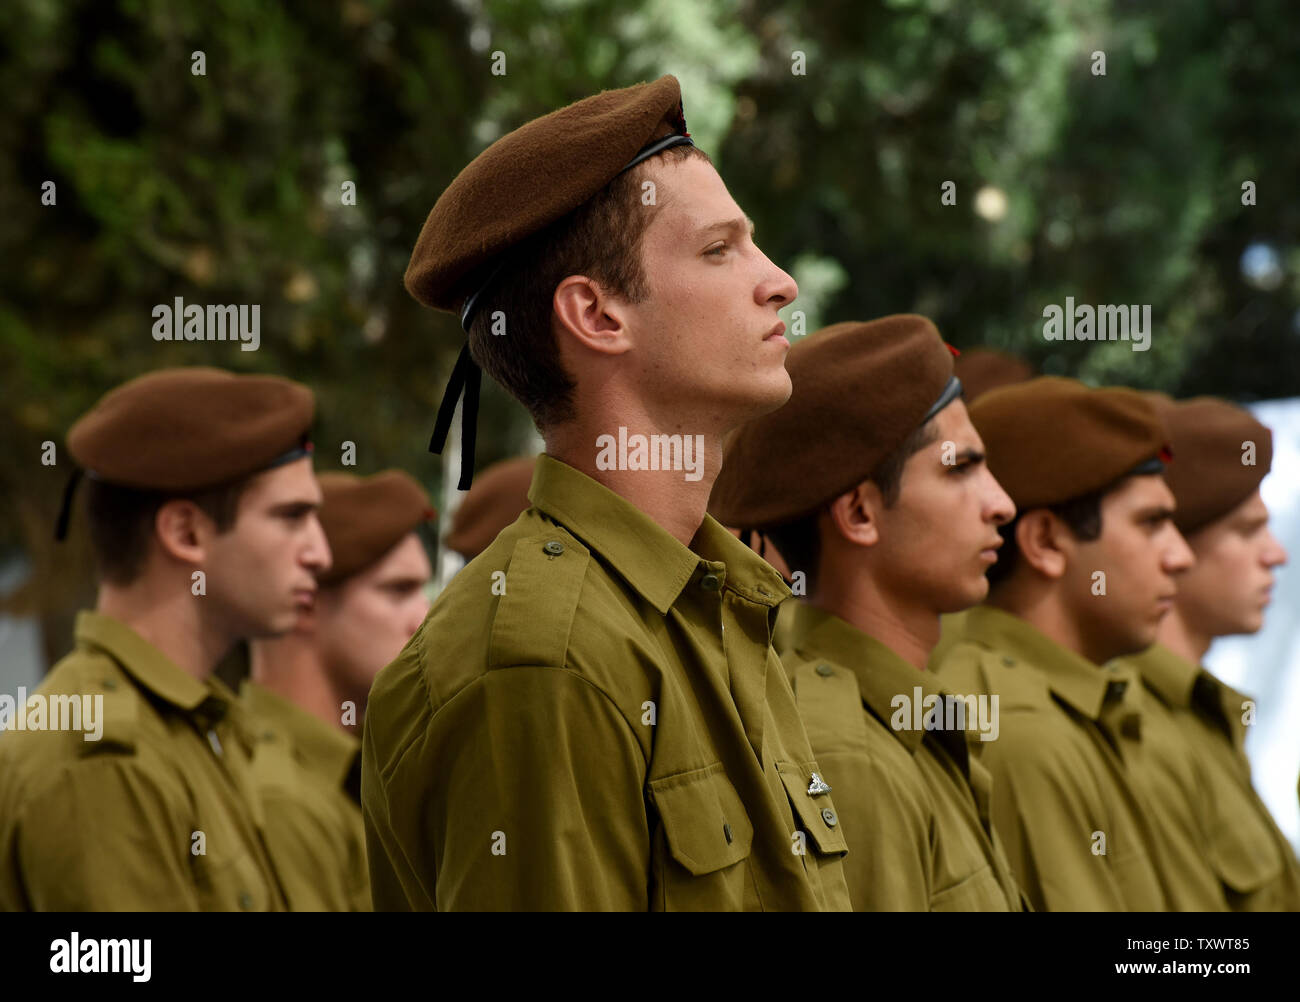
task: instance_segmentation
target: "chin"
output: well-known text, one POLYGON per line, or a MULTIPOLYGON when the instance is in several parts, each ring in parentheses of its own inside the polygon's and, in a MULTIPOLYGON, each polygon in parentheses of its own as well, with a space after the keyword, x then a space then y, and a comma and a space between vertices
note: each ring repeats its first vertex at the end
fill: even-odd
POLYGON ((779 380, 766 380, 753 387, 752 391, 740 396, 734 396, 736 417, 735 425, 741 424, 777 410, 789 400, 792 388, 788 375, 782 367, 779 380))
POLYGON ((779 377, 771 381, 764 389, 763 402, 769 405, 769 409, 774 410, 784 405, 789 399, 792 394, 792 383, 788 374, 782 365, 779 371, 779 377))
POLYGON ((294 608, 268 618, 259 623, 262 635, 276 637, 285 635, 295 631, 299 621, 299 612, 294 608))

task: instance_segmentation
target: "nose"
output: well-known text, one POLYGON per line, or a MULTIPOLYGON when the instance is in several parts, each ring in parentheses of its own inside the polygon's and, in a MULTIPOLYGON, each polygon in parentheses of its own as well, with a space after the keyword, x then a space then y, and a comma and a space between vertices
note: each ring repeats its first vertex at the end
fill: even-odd
POLYGON ((760 306, 771 303, 776 303, 778 309, 792 303, 798 296, 798 287, 793 277, 778 267, 760 251, 765 267, 765 275, 755 289, 755 297, 760 306))
POLYGON ((1179 530, 1170 522, 1168 529, 1172 534, 1172 538, 1164 550, 1163 569, 1170 574, 1180 574, 1190 569, 1195 565, 1196 559, 1194 553, 1179 530))
POLYGON ((984 470, 991 487, 989 498, 986 508, 989 520, 999 526, 1007 524, 1015 517, 1016 509, 1015 504, 986 466, 984 470))
POLYGON ((332 553, 322 526, 317 515, 313 512, 310 518, 307 543, 301 558, 302 564, 317 575, 325 573, 332 565, 332 553))
POLYGON ((1270 530, 1265 529, 1266 543, 1262 561, 1265 567, 1270 569, 1287 563, 1288 557, 1286 549, 1270 530))
POLYGON ((427 614, 431 604, 421 591, 411 603, 410 615, 406 623, 405 633, 408 639, 418 630, 427 614))

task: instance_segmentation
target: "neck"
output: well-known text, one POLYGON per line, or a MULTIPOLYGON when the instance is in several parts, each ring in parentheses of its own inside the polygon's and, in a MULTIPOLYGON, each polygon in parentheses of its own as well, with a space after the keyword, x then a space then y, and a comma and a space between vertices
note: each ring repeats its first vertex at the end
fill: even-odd
POLYGON ((1200 665, 1214 638, 1207 632, 1195 626, 1177 601, 1174 606, 1159 624, 1156 641, 1193 664, 1200 665))
POLYGON ((1027 581, 1027 575, 1020 574, 1001 584, 988 597, 987 604, 1020 618, 1059 645, 1078 654, 1096 665, 1100 665, 1121 653, 1109 650, 1083 629, 1077 619, 1071 615, 1054 588, 1043 579, 1027 581))
POLYGON ((205 613, 205 598, 191 594, 188 576, 173 577, 146 573, 129 585, 121 586, 102 583, 98 592, 96 611, 124 623, 189 675, 204 682, 211 676, 220 660, 231 650, 238 638, 205 613))
POLYGON ((659 420, 642 410, 621 410, 617 418, 601 416, 606 412, 588 408, 597 417, 583 416, 547 431, 547 454, 587 475, 638 508, 685 546, 689 547, 705 517, 710 494, 721 465, 723 433, 715 428, 701 433, 700 427, 679 417, 659 420), (634 436, 677 435, 681 437, 681 451, 672 450, 673 454, 682 456, 684 468, 688 438, 690 443, 691 468, 663 470, 622 468, 620 445, 620 427, 626 429, 627 457, 633 458, 634 436), (602 461, 601 466, 615 465, 614 469, 598 469, 597 456, 614 459, 613 464, 602 461))
POLYGON ((343 703, 351 698, 359 714, 364 702, 344 692, 332 679, 310 636, 295 632, 282 637, 250 640, 250 676, 253 681, 330 725, 351 734, 356 728, 342 723, 343 703))
POLYGON ((918 670, 926 670, 930 655, 940 638, 940 617, 934 610, 918 606, 899 597, 896 590, 881 588, 873 578, 860 572, 846 574, 838 567, 824 568, 819 572, 818 583, 810 604, 838 617, 883 644, 918 670))

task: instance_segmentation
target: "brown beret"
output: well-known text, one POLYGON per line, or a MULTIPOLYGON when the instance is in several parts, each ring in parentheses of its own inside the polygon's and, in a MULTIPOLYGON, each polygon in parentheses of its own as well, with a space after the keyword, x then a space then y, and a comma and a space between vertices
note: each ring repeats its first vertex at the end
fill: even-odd
POLYGON ((538 118, 495 141, 460 172, 437 200, 422 229, 405 274, 406 288, 418 301, 433 308, 456 312, 484 279, 485 266, 513 246, 579 207, 611 182, 650 141, 673 132, 686 135, 679 84, 675 77, 666 75, 653 82, 600 93, 538 118))
POLYGON ((961 350, 954 363, 955 374, 962 382, 964 399, 968 406, 985 393, 998 387, 1027 380, 1036 375, 1031 365, 1020 357, 998 350, 976 347, 961 350))
POLYGON ((333 557, 331 569, 320 577, 321 584, 334 584, 363 570, 377 561, 421 524, 434 516, 435 512, 426 493, 412 477, 400 470, 390 470, 366 477, 343 473, 323 473, 318 476, 324 499, 319 514, 333 557))
POLYGON ((210 367, 186 367, 161 370, 135 378, 113 389, 75 423, 67 435, 68 450, 79 466, 96 480, 133 488, 174 492, 205 489, 230 483, 297 455, 306 455, 311 446, 303 444, 314 416, 314 395, 306 386, 283 378, 263 375, 239 375, 210 367))
POLYGON ((952 399, 958 387, 953 378, 953 355, 930 320, 916 315, 895 315, 865 323, 851 322, 832 325, 797 343, 787 354, 786 367, 793 385, 790 400, 781 408, 739 427, 728 442, 719 476, 712 491, 709 511, 725 525, 763 530, 793 521, 866 479, 915 430, 943 398, 952 399))
POLYGON ((1181 532, 1189 533, 1228 513, 1252 494, 1270 470, 1273 452, 1271 431, 1244 409, 1221 399, 1204 396, 1176 402, 1163 394, 1149 394, 1168 430, 1172 458, 1164 476, 1176 500, 1175 523, 1181 532), (1254 445, 1254 465, 1244 463, 1246 442, 1254 445))
MULTIPOLYGON (((1041 377, 993 390, 980 398, 970 409, 971 420, 983 440, 989 468, 1020 511, 1061 503, 1105 488, 1154 460, 1168 457, 1167 434, 1153 404, 1140 392, 1125 388, 1091 388, 1076 380, 1056 377, 1041 377)), ((1151 463, 1152 472, 1159 471, 1158 463, 1151 463)))
POLYGON ((452 517, 450 530, 445 541, 448 548, 470 561, 489 545, 500 531, 515 521, 519 514, 532 506, 528 496, 536 463, 536 457, 516 457, 493 464, 479 474, 452 517))

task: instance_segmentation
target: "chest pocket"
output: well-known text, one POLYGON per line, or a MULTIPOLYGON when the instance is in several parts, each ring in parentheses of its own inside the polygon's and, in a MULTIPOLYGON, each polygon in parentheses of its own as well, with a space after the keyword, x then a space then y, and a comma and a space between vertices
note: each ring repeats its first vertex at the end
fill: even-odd
POLYGON ((986 866, 956 884, 935 893, 931 897, 931 912, 1002 911, 1010 910, 1010 904, 997 879, 991 866, 986 866))
POLYGON ((838 814, 828 793, 813 795, 808 792, 814 772, 821 774, 815 760, 801 765, 786 761, 777 761, 776 766, 800 826, 809 838, 809 850, 821 856, 842 856, 848 852, 848 847, 841 829, 838 814))
POLYGON ((1248 896, 1280 880, 1284 866, 1284 860, 1263 820, 1259 818, 1258 808, 1239 790, 1220 783, 1216 792, 1220 798, 1215 827, 1210 836, 1209 856, 1211 864, 1223 885, 1229 890, 1229 902, 1236 896, 1248 896))
POLYGON ((655 885, 652 891, 652 907, 658 910, 742 910, 758 901, 747 861, 752 847, 753 825, 720 762, 704 768, 651 781, 649 797, 660 819, 653 860, 655 885))

